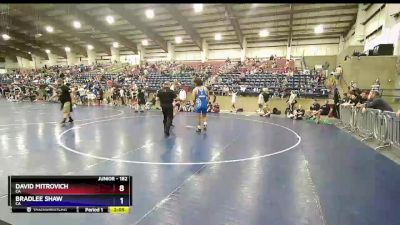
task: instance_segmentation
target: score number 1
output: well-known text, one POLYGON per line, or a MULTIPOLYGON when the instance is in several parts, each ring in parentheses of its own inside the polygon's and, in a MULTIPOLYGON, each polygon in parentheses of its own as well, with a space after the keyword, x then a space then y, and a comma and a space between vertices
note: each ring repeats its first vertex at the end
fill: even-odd
MULTIPOLYGON (((125 190, 125 186, 124 185, 120 185, 119 188, 119 190, 120 192, 124 192, 125 190)), ((124 199, 122 196, 120 199, 121 205, 124 205, 124 199)))

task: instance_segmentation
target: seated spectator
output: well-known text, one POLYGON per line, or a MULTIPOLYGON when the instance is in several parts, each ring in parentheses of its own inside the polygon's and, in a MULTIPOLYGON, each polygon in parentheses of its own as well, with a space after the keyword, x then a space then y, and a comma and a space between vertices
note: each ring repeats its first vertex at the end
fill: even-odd
POLYGON ((215 113, 219 113, 220 111, 220 107, 218 103, 216 103, 213 105, 212 112, 215 113))
POLYGON ((261 117, 270 117, 271 113, 271 111, 267 103, 263 108, 261 113, 260 114, 261 117))
POLYGON ((400 119, 400 109, 399 109, 396 114, 397 118, 400 119))
POLYGON ((303 107, 300 105, 299 104, 298 108, 293 111, 293 114, 291 114, 291 117, 288 117, 295 120, 302 120, 305 114, 305 110, 301 108, 303 107))
POLYGON ((193 109, 192 105, 190 101, 185 101, 187 102, 183 105, 182 110, 184 112, 192 112, 193 110, 193 109))
POLYGON ((379 92, 375 91, 371 91, 368 97, 369 101, 364 104, 360 104, 357 106, 365 108, 363 110, 364 112, 366 107, 367 108, 378 109, 382 111, 386 111, 393 112, 393 110, 386 101, 383 100, 380 95, 379 92))
POLYGON ((210 100, 207 105, 207 112, 212 112, 213 105, 212 104, 210 100))
POLYGON ((321 113, 320 109, 321 109, 320 105, 317 100, 318 99, 313 99, 313 101, 312 106, 311 106, 309 111, 307 113, 307 117, 308 119, 312 119, 316 120, 317 124, 319 124, 321 114, 319 113, 321 113))
POLYGON ((321 112, 320 114, 324 116, 328 115, 331 109, 331 108, 328 103, 330 102, 327 100, 326 100, 324 105, 321 106, 321 112))

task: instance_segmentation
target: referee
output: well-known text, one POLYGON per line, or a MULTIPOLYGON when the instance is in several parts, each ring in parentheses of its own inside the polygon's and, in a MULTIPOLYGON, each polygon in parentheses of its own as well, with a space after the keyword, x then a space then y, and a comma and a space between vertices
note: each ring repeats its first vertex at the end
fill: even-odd
POLYGON ((69 122, 73 123, 73 120, 71 116, 71 112, 73 111, 72 106, 71 89, 70 91, 69 85, 67 82, 66 86, 63 81, 61 81, 58 83, 62 85, 61 86, 59 90, 60 94, 59 98, 61 105, 61 109, 63 112, 63 119, 61 123, 61 124, 65 124, 67 121, 65 120, 69 119, 68 123, 69 122))
POLYGON ((163 85, 162 89, 158 91, 157 96, 160 102, 160 106, 161 106, 164 118, 163 120, 164 128, 164 132, 166 136, 169 136, 170 126, 171 128, 173 117, 173 102, 176 97, 177 99, 177 96, 175 92, 170 89, 170 84, 167 80, 163 85))

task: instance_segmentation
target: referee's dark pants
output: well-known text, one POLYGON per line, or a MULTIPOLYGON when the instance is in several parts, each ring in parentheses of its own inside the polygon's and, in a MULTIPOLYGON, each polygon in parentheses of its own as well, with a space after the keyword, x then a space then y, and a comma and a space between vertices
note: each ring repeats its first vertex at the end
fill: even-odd
POLYGON ((163 120, 164 128, 164 133, 168 135, 169 135, 169 131, 172 123, 173 117, 173 107, 172 105, 170 106, 163 106, 162 109, 163 114, 164 118, 163 120))

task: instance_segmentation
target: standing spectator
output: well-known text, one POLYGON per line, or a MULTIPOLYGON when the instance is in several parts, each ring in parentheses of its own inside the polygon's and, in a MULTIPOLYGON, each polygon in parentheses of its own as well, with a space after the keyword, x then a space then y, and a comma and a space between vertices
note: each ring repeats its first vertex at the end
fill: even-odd
POLYGON ((368 100, 368 94, 369 96, 368 91, 364 91, 360 94, 359 103, 362 104, 363 104, 367 102, 368 100))
POLYGON ((340 95, 337 87, 335 85, 334 87, 333 95, 334 105, 334 109, 333 113, 335 118, 339 118, 340 116, 340 106, 339 108, 340 102, 340 95))
POLYGON ((261 91, 258 97, 258 108, 259 108, 258 112, 261 113, 262 109, 263 109, 264 101, 263 91, 261 91))
POLYGON ((232 107, 231 112, 232 112, 236 111, 236 106, 235 108, 236 100, 237 92, 236 92, 233 90, 232 89, 231 96, 231 104, 232 102, 231 109, 232 107))
POLYGON ((141 85, 137 91, 138 104, 137 105, 136 112, 141 111, 139 112, 143 112, 144 111, 144 107, 146 103, 145 96, 145 92, 141 85))
POLYGON ((341 66, 340 64, 336 69, 335 74, 336 81, 337 79, 339 81, 342 75, 343 71, 342 67, 341 66))
POLYGON ((365 108, 369 108, 378 109, 382 111, 386 111, 393 112, 393 110, 389 105, 389 104, 382 99, 378 91, 371 91, 368 98, 370 100, 364 104, 360 104, 357 106, 362 107, 364 107, 364 112, 365 110, 365 108))
POLYGON ((371 90, 374 91, 378 91, 379 93, 380 89, 380 82, 378 77, 373 84, 372 86, 371 84, 371 90))

